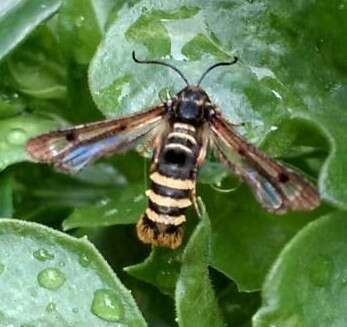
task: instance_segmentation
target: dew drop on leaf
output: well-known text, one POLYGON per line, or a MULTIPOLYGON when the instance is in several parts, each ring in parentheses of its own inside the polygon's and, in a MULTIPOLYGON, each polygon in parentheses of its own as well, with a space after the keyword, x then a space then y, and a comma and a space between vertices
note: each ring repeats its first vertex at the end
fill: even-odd
POLYGON ((112 290, 106 289, 100 289, 95 291, 91 309, 92 313, 98 317, 104 320, 109 321, 118 321, 122 318, 123 312, 123 308, 116 294, 112 290))
POLYGON ((117 208, 113 208, 113 209, 106 211, 104 215, 106 216, 110 216, 114 215, 118 213, 118 209, 117 208))
POLYGON ((56 268, 47 268, 43 270, 38 274, 38 281, 40 286, 49 289, 57 289, 63 285, 65 281, 65 276, 63 272, 56 268))
POLYGON ((48 250, 44 249, 39 249, 33 252, 33 254, 34 258, 40 261, 46 261, 54 259, 54 255, 49 252, 48 250))
POLYGON ((81 254, 79 258, 79 262, 82 267, 88 267, 90 264, 90 257, 89 259, 88 255, 84 254, 81 254))
POLYGON ((56 304, 54 302, 50 302, 46 307, 46 312, 51 313, 56 311, 56 304))
POLYGON ((0 262, 0 274, 2 274, 3 273, 5 269, 5 265, 0 262))
POLYGON ((7 142, 11 144, 12 145, 23 145, 27 138, 26 133, 25 131, 19 128, 15 128, 11 130, 10 131, 6 138, 7 142))
POLYGON ((79 28, 83 26, 85 19, 85 17, 83 16, 79 16, 75 21, 76 26, 79 27, 79 28))

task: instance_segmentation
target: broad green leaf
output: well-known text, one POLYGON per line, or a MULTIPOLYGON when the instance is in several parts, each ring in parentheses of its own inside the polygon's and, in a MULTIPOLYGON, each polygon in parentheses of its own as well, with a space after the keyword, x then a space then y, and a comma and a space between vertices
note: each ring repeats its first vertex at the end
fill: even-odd
POLYGON ((2 296, 0 300, 1 313, 0 318, 1 325, 6 326, 11 325, 45 327, 49 325, 56 326, 146 326, 144 321, 129 291, 124 287, 98 252, 85 238, 77 239, 37 224, 14 220, 2 219, 0 223, 0 284, 2 296))
POLYGON ((210 234, 211 232, 209 219, 201 200, 200 202, 202 213, 202 219, 193 234, 183 252, 182 265, 180 273, 177 281, 175 294, 177 315, 177 321, 180 326, 213 326, 215 327, 224 325, 210 280, 208 266, 210 255, 210 234))
POLYGON ((208 187, 200 188, 200 193, 211 216, 212 234, 212 248, 211 265, 216 269, 235 281, 240 291, 252 291, 260 289, 267 272, 283 246, 308 222, 322 215, 327 209, 322 209, 309 214, 305 213, 290 214, 283 216, 278 216, 270 214, 260 207, 249 190, 244 185, 229 193, 222 193, 208 187))
POLYGON ((113 6, 116 5, 110 0, 88 0, 82 2, 78 0, 71 0, 69 1, 65 1, 63 6, 59 15, 59 32, 61 45, 63 49, 68 57, 73 57, 76 62, 80 64, 88 64, 96 49, 105 31, 108 18, 113 6))
POLYGON ((55 13, 59 8, 61 4, 61 0, 38 0, 34 1, 30 0, 6 0, 1 2, 0 7, 0 60, 2 59, 12 50, 40 24, 55 13))
POLYGON ((217 299, 222 313, 227 326, 250 327, 253 316, 259 307, 261 303, 260 292, 239 292, 236 285, 231 281, 229 279, 228 283, 223 283, 223 279, 218 274, 218 279, 214 278, 215 283, 213 283, 217 299), (223 285, 216 285, 217 282, 221 283, 223 285))
MULTIPOLYGON (((86 168, 81 174, 73 176, 57 172, 48 165, 43 165, 23 163, 17 165, 13 171, 15 176, 14 193, 16 205, 16 210, 15 215, 27 220, 33 220, 47 224, 60 217, 65 218, 70 215, 72 210, 100 201, 114 194, 114 190, 120 187, 124 187, 126 181, 122 175, 109 164, 103 163, 99 163, 86 168), (63 217, 58 213, 62 210, 63 217)), ((62 222, 59 221, 59 227, 62 222)))
POLYGON ((12 217, 13 213, 13 179, 10 173, 6 172, 2 172, 0 175, 0 217, 8 217, 8 218, 12 217))
POLYGON ((32 34, 30 38, 10 55, 7 60, 8 66, 8 70, 15 88, 20 92, 35 98, 42 99, 64 99, 66 95, 66 69, 63 65, 60 56, 61 51, 58 51, 58 43, 54 34, 47 26, 43 26, 32 34))
POLYGON ((56 128, 58 125, 52 120, 45 119, 38 117, 25 115, 15 117, 6 119, 0 121, 0 170, 4 169, 8 166, 14 163, 26 160, 28 156, 25 151, 24 147, 27 140, 31 137, 49 130, 56 128))
POLYGON ((64 221, 63 226, 64 230, 67 230, 78 227, 91 227, 108 226, 118 224, 126 224, 135 223, 143 214, 147 201, 147 200, 144 194, 144 185, 130 185, 128 186, 116 189, 112 197, 102 199, 96 204, 76 209, 70 217, 64 221))
POLYGON ((347 227, 346 212, 336 212, 309 224, 288 243, 275 262, 267 278, 263 288, 263 305, 254 317, 254 327, 282 326, 287 327, 311 326, 318 327, 341 327, 346 325, 347 295, 346 291, 347 271, 347 258, 346 239, 347 227))
POLYGON ((176 283, 180 272, 182 260, 182 254, 184 247, 183 245, 178 249, 174 251, 170 249, 153 247, 149 257, 145 259, 145 261, 135 265, 124 268, 126 269, 124 270, 132 276, 151 284, 158 288, 163 293, 173 297, 175 293, 176 283))

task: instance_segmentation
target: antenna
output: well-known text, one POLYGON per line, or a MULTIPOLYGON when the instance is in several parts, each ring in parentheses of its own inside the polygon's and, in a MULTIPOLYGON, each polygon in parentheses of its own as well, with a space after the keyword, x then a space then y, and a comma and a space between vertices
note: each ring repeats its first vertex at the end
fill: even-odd
POLYGON ((208 73, 215 68, 221 66, 231 65, 235 64, 238 60, 238 57, 234 56, 234 57, 233 61, 229 62, 220 62, 213 65, 208 68, 202 75, 199 80, 197 84, 197 86, 200 86, 201 83, 208 73))
POLYGON ((190 85, 188 81, 181 71, 179 69, 172 65, 164 62, 153 60, 138 60, 140 59, 136 58, 135 51, 132 52, 132 56, 133 60, 137 63, 144 64, 156 64, 168 67, 172 69, 179 74, 180 77, 184 80, 188 87, 190 85))

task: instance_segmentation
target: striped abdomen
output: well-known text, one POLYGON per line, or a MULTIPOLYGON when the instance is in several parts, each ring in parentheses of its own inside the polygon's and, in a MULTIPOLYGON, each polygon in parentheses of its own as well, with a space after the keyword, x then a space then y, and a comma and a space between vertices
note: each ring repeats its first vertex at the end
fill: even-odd
POLYGON ((143 242, 165 247, 176 248, 181 244, 183 233, 183 225, 186 220, 185 215, 185 209, 191 205, 192 191, 195 187, 196 179, 197 158, 200 150, 200 146, 195 138, 196 132, 194 127, 190 125, 181 123, 175 123, 172 131, 167 137, 162 148, 155 170, 150 175, 151 183, 151 187, 146 193, 149 199, 149 203, 144 215, 138 223, 137 228, 138 236, 143 242))

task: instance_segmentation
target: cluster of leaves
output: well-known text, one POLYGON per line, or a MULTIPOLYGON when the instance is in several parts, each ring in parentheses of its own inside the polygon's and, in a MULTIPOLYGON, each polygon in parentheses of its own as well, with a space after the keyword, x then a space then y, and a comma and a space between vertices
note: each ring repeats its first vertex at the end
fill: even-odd
POLYGON ((347 100, 347 48, 345 44, 347 5, 344 0, 280 1, 263 0, 257 1, 150 0, 128 1, 98 0, 5 0, 0 3, 0 214, 3 218, 0 222, 0 325, 5 326, 218 326, 346 326, 347 282, 347 221, 344 212, 347 207, 347 146, 345 132, 347 117, 343 107, 347 100), (238 55, 241 63, 230 68, 217 70, 206 79, 203 86, 229 119, 244 123, 239 132, 270 154, 300 169, 317 181, 323 202, 319 209, 309 214, 289 214, 279 218, 263 211, 255 201, 247 187, 238 184, 217 162, 208 162, 200 175, 198 190, 207 211, 199 223, 194 213, 190 211, 184 244, 179 250, 149 249, 137 241, 132 225, 146 206, 144 194, 148 162, 135 153, 99 161, 77 176, 66 176, 42 165, 31 163, 23 148, 28 138, 54 128, 132 113, 158 103, 161 95, 182 89, 182 80, 161 67, 135 66, 130 54, 135 49, 140 58, 164 59, 179 67, 194 82, 209 64, 238 55), (41 224, 66 231, 56 231, 41 224))

